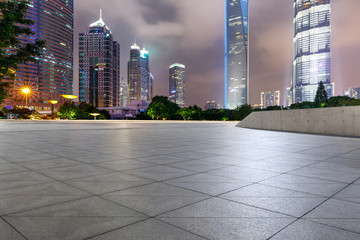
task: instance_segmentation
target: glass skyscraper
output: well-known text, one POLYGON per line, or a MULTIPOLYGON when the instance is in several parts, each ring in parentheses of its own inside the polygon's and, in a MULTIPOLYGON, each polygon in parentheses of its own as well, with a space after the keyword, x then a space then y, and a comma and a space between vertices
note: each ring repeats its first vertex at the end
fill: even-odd
POLYGON ((49 1, 39 0, 30 0, 27 17, 35 22, 30 28, 36 34, 33 36, 22 36, 21 39, 24 43, 28 42, 32 42, 37 38, 46 40, 46 46, 42 52, 43 56, 38 59, 39 63, 31 63, 21 64, 16 72, 16 81, 6 78, 3 80, 9 82, 13 85, 10 91, 11 96, 5 100, 5 106, 25 106, 25 99, 19 95, 20 86, 26 85, 30 85, 32 89, 32 95, 28 99, 28 106, 40 111, 50 111, 51 105, 45 101, 52 100, 62 100, 61 95, 68 94, 72 94, 73 74, 73 0, 53 0, 49 1))
POLYGON ((226 15, 225 52, 225 108, 232 109, 236 108, 238 106, 248 103, 249 88, 248 53, 248 0, 226 0, 226 15))
POLYGON ((129 97, 130 103, 135 100, 136 101, 151 101, 152 95, 152 87, 153 89, 152 82, 153 78, 150 72, 149 61, 149 53, 144 47, 141 51, 139 46, 135 42, 135 44, 131 46, 130 55, 130 59, 128 63, 128 75, 129 97))
POLYGON ((329 98, 334 95, 334 85, 331 81, 331 62, 330 39, 331 28, 330 25, 330 17, 331 11, 330 4, 330 0, 294 0, 294 28, 295 32, 293 42, 294 46, 293 59, 293 74, 291 90, 292 99, 292 103, 304 102, 309 101, 314 101, 318 85, 321 81, 323 82, 329 98))
POLYGON ((100 13, 100 19, 90 25, 88 33, 79 33, 79 100, 89 103, 96 107, 120 107, 120 46, 118 42, 113 41, 113 37, 111 32, 104 22, 100 13))
POLYGON ((169 100, 177 104, 181 107, 185 107, 185 65, 177 63, 170 65, 169 70, 169 100))

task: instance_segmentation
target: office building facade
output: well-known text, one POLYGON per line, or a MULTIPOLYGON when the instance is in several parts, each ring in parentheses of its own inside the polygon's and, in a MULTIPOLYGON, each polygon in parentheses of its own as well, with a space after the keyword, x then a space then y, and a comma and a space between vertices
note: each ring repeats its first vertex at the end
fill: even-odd
POLYGON ((261 109, 264 109, 271 106, 280 106, 280 91, 272 91, 270 92, 261 92, 261 109))
POLYGON ((185 79, 186 81, 185 74, 185 65, 179 63, 175 63, 169 66, 169 100, 177 104, 181 107, 185 107, 185 79))
POLYGON ((113 37, 111 32, 104 22, 100 12, 100 17, 98 21, 90 24, 88 33, 79 33, 79 100, 89 103, 96 107, 118 107, 120 104, 120 46, 118 42, 113 41, 113 37))
POLYGON ((147 101, 147 102, 151 101, 152 95, 152 88, 153 90, 152 81, 152 76, 150 72, 149 53, 144 47, 141 51, 139 46, 135 42, 135 44, 131 46, 130 55, 130 59, 128 63, 128 76, 129 98, 129 102, 134 101, 147 101))
MULTIPOLYGON (((16 72, 16 81, 5 77, 4 81, 11 83, 10 96, 5 101, 4 106, 27 106, 35 109, 39 111, 50 111, 51 107, 48 100, 64 100, 60 95, 72 94, 73 80, 73 0, 54 0, 48 1, 30 0, 26 18, 33 20, 34 24, 30 28, 35 34, 32 36, 21 36, 22 43, 33 42, 37 39, 46 40, 46 46, 42 51, 42 56, 38 58, 39 63, 32 63, 20 64, 19 68, 16 72), (26 105, 25 99, 20 94, 20 88, 25 86, 31 88, 31 95, 27 98, 28 102, 26 105)), ((6 50, 11 52, 11 48, 6 50)))
POLYGON ((249 91, 249 80, 248 49, 248 0, 226 0, 226 12, 225 55, 225 108, 230 109, 234 109, 239 106, 248 103, 249 91))
POLYGON ((330 0, 294 0, 294 27, 295 31, 293 43, 294 44, 293 61, 293 74, 291 90, 292 98, 293 98, 292 103, 305 102, 310 102, 314 101, 317 89, 320 82, 322 81, 329 98, 334 95, 334 85, 331 81, 331 62, 330 39, 331 30, 330 19, 331 11, 330 0))

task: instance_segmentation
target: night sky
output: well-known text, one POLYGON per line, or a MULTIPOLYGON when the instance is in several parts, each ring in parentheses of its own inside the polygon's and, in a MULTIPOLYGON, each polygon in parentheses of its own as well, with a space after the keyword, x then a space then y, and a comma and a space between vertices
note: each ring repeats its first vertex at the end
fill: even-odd
MULTIPOLYGON (((214 100, 223 105, 224 91, 224 54, 225 0, 75 0, 75 10, 74 41, 75 45, 74 60, 74 94, 78 93, 78 32, 88 32, 89 24, 99 19, 99 9, 103 8, 103 19, 114 35, 114 39, 120 43, 121 49, 121 75, 126 81, 130 46, 136 41, 141 47, 145 44, 146 49, 150 52, 150 69, 155 77, 154 89, 156 95, 168 95, 168 68, 170 64, 177 62, 185 64, 187 77, 186 90, 186 105, 196 105, 203 107, 207 100, 214 100)), ((286 93, 286 87, 290 86, 292 66, 293 16, 293 0, 249 0, 250 48, 250 104, 260 104, 260 92, 279 90, 285 105, 286 93)), ((332 81, 336 83, 335 88, 335 95, 342 95, 342 91, 349 87, 360 86, 360 13, 360 0, 332 0, 332 37, 331 41, 332 55, 332 81)))

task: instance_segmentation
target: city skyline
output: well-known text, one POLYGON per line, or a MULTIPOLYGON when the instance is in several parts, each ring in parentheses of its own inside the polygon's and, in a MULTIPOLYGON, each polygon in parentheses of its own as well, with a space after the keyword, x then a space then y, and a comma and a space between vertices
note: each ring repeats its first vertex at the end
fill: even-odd
MULTIPOLYGON (((196 104, 200 106, 210 98, 223 105, 224 91, 224 37, 225 15, 225 1, 201 0, 195 2, 186 0, 176 4, 171 0, 166 1, 154 0, 145 2, 124 0, 120 2, 112 1, 105 5, 91 0, 83 1, 79 0, 75 4, 75 32, 88 18, 90 22, 96 20, 99 8, 103 8, 105 20, 119 40, 123 51, 131 46, 135 38, 144 40, 146 47, 152 56, 151 68, 155 78, 155 95, 167 95, 168 90, 167 79, 167 66, 176 61, 182 62, 188 66, 187 104, 191 105, 196 104), (197 11, 203 5, 207 6, 205 11, 197 11), (211 31, 199 31, 211 28, 211 31), (198 22, 194 19, 203 19, 198 22)), ((259 103, 259 93, 263 91, 271 91, 279 89, 283 92, 290 86, 292 58, 293 18, 293 1, 277 0, 262 1, 254 0, 249 4, 250 28, 250 104, 259 103), (268 10, 276 7, 277 15, 268 10)), ((360 2, 352 0, 345 0, 349 4, 344 4, 338 0, 332 0, 332 24, 333 80, 336 84, 336 90, 335 95, 342 95, 342 90, 358 85, 359 80, 357 76, 358 70, 356 62, 360 62, 360 57, 355 54, 360 47, 360 34, 354 30, 360 17, 355 15, 356 11, 360 6, 360 2)), ((122 54, 122 61, 121 76, 127 77, 123 58, 127 57, 122 54)), ((281 98, 285 105, 285 93, 281 98)), ((138 42, 142 46, 144 42, 138 42)))

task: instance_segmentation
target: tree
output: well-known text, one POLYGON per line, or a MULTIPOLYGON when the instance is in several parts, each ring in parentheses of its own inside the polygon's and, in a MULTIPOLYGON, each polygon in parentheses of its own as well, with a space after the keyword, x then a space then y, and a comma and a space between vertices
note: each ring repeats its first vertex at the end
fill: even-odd
POLYGON ((170 114, 169 111, 164 103, 160 102, 152 102, 149 106, 147 110, 147 114, 153 119, 159 120, 160 119, 166 119, 170 118, 170 114))
POLYGON ((18 65, 27 62, 38 62, 36 58, 37 57, 41 56, 41 51, 45 46, 45 41, 37 39, 32 43, 27 43, 25 44, 20 41, 20 36, 32 36, 35 34, 30 28, 35 22, 26 18, 27 9, 30 4, 28 0, 16 0, 12 1, 5 1, 0 2, 0 105, 8 95, 10 84, 2 82, 3 78, 7 76, 13 79, 15 78, 15 72, 18 68, 18 65))
POLYGON ((327 101, 328 97, 327 98, 327 93, 325 89, 324 85, 322 81, 320 81, 316 94, 314 103, 319 107, 327 101))
POLYGON ((247 117, 247 116, 253 112, 252 106, 248 104, 244 104, 238 107, 234 110, 233 111, 231 115, 231 119, 234 120, 240 120, 240 121, 247 117))
POLYGON ((76 114, 78 110, 74 103, 66 102, 64 102, 59 108, 57 113, 60 118, 63 119, 76 119, 76 114))
POLYGON ((224 109, 209 109, 207 110, 202 112, 202 119, 205 120, 213 120, 224 121, 229 120, 229 119, 231 115, 232 110, 224 109))
POLYGON ((168 100, 168 97, 164 96, 154 96, 147 110, 147 114, 153 119, 158 119, 156 120, 163 119, 176 119, 177 117, 177 112, 180 108, 178 105, 168 100))
POLYGON ((303 102, 299 103, 295 103, 290 106, 289 109, 302 109, 317 108, 317 105, 313 102, 303 102))
POLYGON ((177 114, 182 116, 181 117, 185 120, 201 120, 202 116, 202 109, 195 105, 192 108, 191 106, 188 108, 182 108, 177 111, 177 114))

